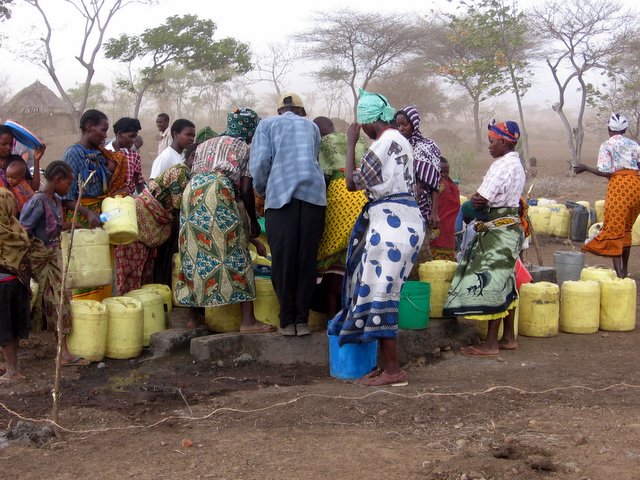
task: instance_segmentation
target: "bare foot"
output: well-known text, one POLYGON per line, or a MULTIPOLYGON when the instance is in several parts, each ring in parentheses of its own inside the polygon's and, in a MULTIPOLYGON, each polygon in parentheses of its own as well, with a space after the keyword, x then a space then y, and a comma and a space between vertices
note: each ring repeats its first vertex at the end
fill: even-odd
POLYGON ((493 349, 488 347, 484 344, 481 344, 476 346, 462 347, 460 349, 460 354, 467 356, 496 356, 500 353, 498 348, 493 349))
POLYGON ((13 373, 5 372, 0 378, 0 382, 7 383, 12 383, 24 381, 27 380, 25 376, 19 373, 13 373))
POLYGON ((517 350, 518 348, 517 342, 515 340, 511 341, 502 341, 502 340, 498 342, 498 346, 499 350, 517 350))

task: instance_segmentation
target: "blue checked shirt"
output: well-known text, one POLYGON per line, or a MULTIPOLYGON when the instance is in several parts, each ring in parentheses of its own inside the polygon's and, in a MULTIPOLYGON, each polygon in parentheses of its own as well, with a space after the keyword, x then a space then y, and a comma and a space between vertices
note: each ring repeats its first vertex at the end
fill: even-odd
POLYGON ((265 209, 278 209, 290 202, 292 198, 321 206, 326 206, 326 187, 323 172, 318 163, 319 146, 321 138, 318 127, 312 122, 291 112, 286 112, 282 115, 266 118, 259 123, 252 141, 249 166, 254 186, 259 195, 265 197, 265 209))
POLYGON ((107 194, 111 173, 107 170, 105 160, 102 154, 99 150, 90 150, 79 144, 74 144, 67 149, 63 155, 63 161, 70 165, 73 172, 73 178, 69 192, 61 200, 76 200, 79 192, 78 177, 85 181, 93 170, 97 171, 85 187, 83 191, 83 197, 95 198, 107 194))

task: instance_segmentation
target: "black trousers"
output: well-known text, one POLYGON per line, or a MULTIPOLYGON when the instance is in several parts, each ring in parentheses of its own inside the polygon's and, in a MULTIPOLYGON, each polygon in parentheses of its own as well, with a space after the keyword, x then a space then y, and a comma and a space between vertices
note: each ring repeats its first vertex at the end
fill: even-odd
POLYGON ((308 316, 316 281, 318 247, 324 230, 326 207, 315 205, 293 198, 289 203, 278 209, 267 209, 265 215, 265 224, 272 257, 272 283, 280 303, 280 326, 284 327, 290 324, 308 322, 308 316))

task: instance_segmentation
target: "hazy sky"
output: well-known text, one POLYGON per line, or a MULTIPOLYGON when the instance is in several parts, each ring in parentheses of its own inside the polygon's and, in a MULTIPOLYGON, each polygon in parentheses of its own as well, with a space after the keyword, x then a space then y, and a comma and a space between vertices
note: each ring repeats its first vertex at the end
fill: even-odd
MULTIPOLYGON (((407 0, 400 2, 385 0, 325 0, 321 2, 294 0, 246 0, 242 2, 221 2, 214 0, 162 0, 155 6, 130 5, 117 14, 107 33, 107 39, 122 33, 139 34, 146 28, 158 26, 169 15, 193 14, 212 19, 218 24, 218 38, 231 36, 250 44, 253 51, 259 53, 266 42, 286 41, 287 36, 305 30, 316 7, 328 10, 348 7, 359 10, 367 9, 400 15, 427 14, 432 9, 451 9, 451 3, 446 0, 407 0)), ((0 60, 15 92, 38 79, 49 86, 53 84, 44 70, 24 59, 19 58, 19 53, 29 39, 35 41, 42 33, 42 23, 35 9, 18 1, 18 7, 13 8, 13 18, 0 25, 5 38, 0 53, 0 60)), ((78 54, 83 25, 69 19, 77 19, 72 10, 63 0, 42 0, 46 10, 51 12, 50 20, 52 24, 57 68, 65 89, 85 79, 85 71, 73 57, 78 54)), ((525 100, 539 104, 548 104, 555 100, 554 91, 548 72, 543 68, 536 71, 533 89, 525 100)), ((123 68, 117 63, 100 58, 96 65, 95 80, 108 84, 123 68)), ((292 74, 288 87, 304 92, 313 88, 311 82, 298 75, 292 74)), ((523 9, 540 2, 533 0, 525 0, 519 2, 523 9)), ((622 0, 626 5, 633 6, 635 0, 622 0)))

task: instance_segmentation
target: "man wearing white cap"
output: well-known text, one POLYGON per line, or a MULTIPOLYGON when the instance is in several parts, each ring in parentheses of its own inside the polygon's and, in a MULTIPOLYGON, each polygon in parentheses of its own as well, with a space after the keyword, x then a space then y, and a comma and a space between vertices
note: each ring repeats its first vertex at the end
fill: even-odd
POLYGON ((628 265, 631 243, 631 234, 634 223, 640 213, 640 175, 639 171, 640 153, 640 147, 636 141, 624 136, 628 126, 628 121, 624 116, 618 113, 613 113, 607 123, 609 139, 600 146, 597 162, 597 168, 590 167, 580 163, 573 168, 576 174, 586 171, 609 179, 605 201, 604 222, 601 230, 596 237, 582 247, 583 251, 612 258, 615 271, 619 278, 625 278, 628 274, 628 265))

